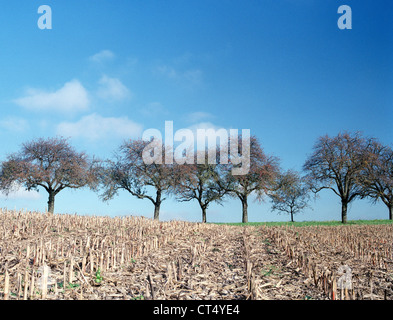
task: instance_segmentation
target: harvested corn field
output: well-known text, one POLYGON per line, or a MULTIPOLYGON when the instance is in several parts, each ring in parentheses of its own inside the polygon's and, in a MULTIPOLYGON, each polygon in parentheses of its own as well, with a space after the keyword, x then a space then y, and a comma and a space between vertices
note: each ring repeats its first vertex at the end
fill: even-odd
POLYGON ((160 222, 140 217, 109 217, 43 214, 36 212, 7 211, 0 210, 0 300, 75 299, 97 300, 104 299, 130 300, 151 299, 180 300, 220 300, 269 299, 273 300, 318 299, 326 300, 353 299, 393 299, 393 264, 392 257, 393 225, 282 227, 258 226, 234 226, 194 223, 178 221, 160 222))

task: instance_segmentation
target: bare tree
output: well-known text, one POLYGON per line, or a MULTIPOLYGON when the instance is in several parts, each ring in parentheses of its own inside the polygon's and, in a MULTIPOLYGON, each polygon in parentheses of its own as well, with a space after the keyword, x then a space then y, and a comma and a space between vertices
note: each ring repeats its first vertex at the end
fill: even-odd
MULTIPOLYGON (((246 148, 243 148, 243 140, 239 138, 238 149, 238 156, 245 152, 249 155, 249 169, 248 173, 239 175, 232 175, 232 169, 237 165, 227 166, 227 179, 231 182, 226 184, 227 192, 234 197, 240 199, 242 206, 242 223, 248 223, 248 198, 251 194, 255 194, 257 201, 262 201, 265 194, 274 189, 274 184, 279 172, 278 158, 271 156, 265 154, 258 140, 255 136, 252 136, 247 144, 246 148)), ((231 150, 231 162, 233 165, 233 157, 234 155, 231 150)))
POLYGON ((16 185, 22 185, 28 190, 38 190, 38 186, 44 188, 48 193, 48 213, 54 213, 55 196, 61 191, 66 188, 76 189, 87 186, 94 188, 97 182, 94 166, 95 161, 89 160, 86 154, 76 152, 69 144, 66 138, 50 138, 46 139, 40 138, 24 144, 23 143, 21 152, 9 155, 6 161, 2 162, 1 166, 0 181, 0 188, 8 195, 16 185))
POLYGON ((156 142, 154 146, 150 142, 141 140, 131 140, 123 143, 120 147, 115 155, 115 161, 108 160, 101 173, 101 186, 105 189, 101 196, 104 201, 110 200, 117 194, 119 190, 125 190, 139 199, 147 199, 153 203, 154 207, 154 219, 159 220, 160 207, 165 198, 165 194, 170 194, 176 179, 173 165, 162 163, 162 157, 165 151, 165 146, 161 142, 156 142), (156 152, 155 156, 157 161, 148 164, 143 157, 145 152, 149 154, 156 152))
POLYGON ((340 197, 342 207, 341 214, 343 223, 347 223, 347 208, 349 203, 362 195, 362 188, 359 182, 360 174, 365 166, 367 150, 369 144, 366 139, 362 137, 361 133, 357 132, 353 134, 345 132, 346 133, 340 133, 335 137, 332 138, 327 135, 320 137, 314 146, 313 152, 308 158, 303 167, 306 172, 308 181, 313 192, 317 193, 323 189, 330 189, 340 197))
MULTIPOLYGON (((206 224, 206 214, 208 206, 213 202, 222 203, 223 197, 227 191, 224 186, 222 165, 219 162, 210 164, 208 160, 208 152, 205 152, 205 163, 198 164, 197 161, 198 156, 197 154, 203 151, 197 151, 194 160, 194 164, 184 164, 176 166, 179 178, 176 184, 175 190, 177 199, 182 202, 186 201, 197 200, 198 203, 202 211, 202 222, 206 224)), ((218 157, 219 152, 218 150, 217 155, 218 157)))
POLYGON ((393 151, 391 147, 382 145, 380 142, 374 140, 371 144, 367 157, 367 161, 365 167, 362 171, 360 180, 362 187, 362 198, 369 197, 375 202, 380 200, 388 207, 389 213, 389 219, 392 220, 393 208, 393 151))
POLYGON ((291 218, 291 222, 294 222, 294 215, 301 211, 308 206, 308 202, 310 197, 309 193, 309 189, 304 180, 297 171, 289 170, 284 173, 279 175, 277 189, 269 195, 272 201, 272 210, 275 211, 275 210, 285 212, 289 214, 291 218))

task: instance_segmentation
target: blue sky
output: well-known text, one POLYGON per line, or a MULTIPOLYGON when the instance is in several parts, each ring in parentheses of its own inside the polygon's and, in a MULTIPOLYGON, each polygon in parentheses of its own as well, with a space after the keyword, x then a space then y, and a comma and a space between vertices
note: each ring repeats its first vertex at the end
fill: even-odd
MULTIPOLYGON (((300 169, 318 137, 325 134, 335 135, 342 130, 354 131, 359 130, 388 144, 392 143, 393 103, 393 3, 389 1, 282 0, 238 1, 211 0, 187 1, 74 0, 62 1, 21 0, 6 2, 0 14, 0 109, 0 158, 19 150, 21 144, 36 137, 66 136, 77 150, 107 159, 125 138, 138 138, 145 129, 156 128, 164 132, 165 119, 174 121, 174 129, 202 127, 248 129, 259 138, 266 153, 279 156, 283 169, 300 169), (45 4, 52 8, 52 30, 40 30, 37 25, 39 6, 45 4), (345 4, 352 8, 352 30, 339 30, 337 8, 345 4)), ((105 204, 90 190, 65 191, 56 196, 55 212, 106 215, 141 215, 152 217, 154 208, 148 200, 139 200, 124 192, 105 204)), ((332 192, 323 191, 310 209, 298 215, 294 220, 340 220, 340 201, 332 192)), ((21 190, 8 198, 0 197, 2 207, 43 211, 46 207, 47 195, 42 189, 38 195, 21 190)), ((162 204, 161 220, 181 219, 200 222, 200 209, 196 203, 179 203, 170 198, 162 204)), ((208 221, 241 221, 241 203, 235 200, 229 200, 222 206, 212 204, 208 211, 208 221)), ((387 218, 387 210, 384 205, 370 205, 368 201, 355 201, 350 208, 348 219, 387 218)), ((268 200, 261 204, 249 203, 249 221, 269 221, 288 220, 289 216, 273 214, 268 200)))

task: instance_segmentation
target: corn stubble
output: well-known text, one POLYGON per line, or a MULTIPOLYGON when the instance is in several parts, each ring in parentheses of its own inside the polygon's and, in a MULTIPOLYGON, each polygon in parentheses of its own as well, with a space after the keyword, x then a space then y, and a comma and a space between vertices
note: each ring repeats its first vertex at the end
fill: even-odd
POLYGON ((12 211, 4 209, 0 211, 0 299, 9 300, 84 300, 138 300, 143 299, 192 300, 263 299, 321 299, 328 300, 373 299, 393 299, 393 262, 392 258, 393 225, 312 226, 308 227, 235 226, 194 223, 179 221, 161 222, 139 217, 112 217, 44 214, 37 212, 12 211), (342 287, 342 270, 351 270, 351 285, 342 287))

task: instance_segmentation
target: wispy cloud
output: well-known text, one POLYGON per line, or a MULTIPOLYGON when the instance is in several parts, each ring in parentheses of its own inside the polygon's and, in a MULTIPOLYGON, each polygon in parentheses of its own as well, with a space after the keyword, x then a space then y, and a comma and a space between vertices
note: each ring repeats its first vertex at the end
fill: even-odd
POLYGON ((57 134, 64 136, 79 137, 94 141, 112 137, 125 138, 135 138, 141 135, 143 126, 125 117, 103 117, 95 113, 82 117, 78 122, 62 122, 57 127, 57 134))
POLYGON ((29 124, 27 120, 22 118, 14 117, 7 117, 1 120, 0 121, 0 127, 6 130, 14 132, 23 132, 29 129, 29 124))
POLYGON ((194 84, 199 84, 202 80, 202 76, 203 74, 201 70, 197 69, 191 69, 183 70, 176 69, 172 66, 168 65, 160 65, 155 68, 155 73, 162 76, 169 78, 169 79, 194 84))
POLYGON ((185 117, 186 120, 193 123, 198 122, 205 120, 213 119, 214 117, 215 116, 210 113, 200 111, 202 112, 195 112, 187 114, 185 117))
POLYGON ((97 96, 103 99, 108 100, 113 100, 118 101, 130 98, 132 95, 130 91, 119 79, 115 78, 111 78, 105 75, 99 80, 99 88, 97 91, 97 96))
POLYGON ((89 60, 96 63, 102 63, 104 62, 113 60, 115 58, 115 54, 112 51, 108 50, 103 50, 89 57, 89 60))
POLYGON ((72 81, 65 83, 63 87, 55 91, 51 92, 38 89, 28 89, 25 96, 14 100, 16 104, 29 110, 42 111, 54 111, 66 113, 71 112, 84 111, 88 109, 90 102, 87 91, 81 83, 77 80, 72 80, 72 81))
POLYGON ((11 192, 7 195, 1 192, 0 193, 0 199, 5 200, 37 200, 41 198, 41 194, 39 192, 35 191, 28 191, 20 185, 14 182, 13 191, 11 192))
POLYGON ((188 129, 190 129, 196 132, 197 129, 202 129, 206 130, 211 129, 216 130, 223 129, 223 127, 218 126, 210 122, 200 122, 188 127, 188 129))
POLYGON ((166 115, 168 114, 168 110, 159 102, 151 102, 153 103, 149 103, 142 108, 140 109, 140 113, 144 115, 145 116, 151 117, 152 116, 162 115, 166 115))

